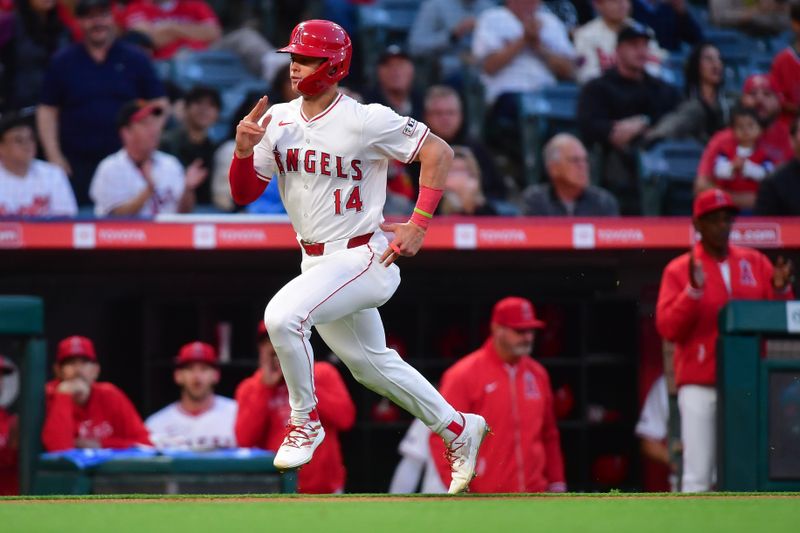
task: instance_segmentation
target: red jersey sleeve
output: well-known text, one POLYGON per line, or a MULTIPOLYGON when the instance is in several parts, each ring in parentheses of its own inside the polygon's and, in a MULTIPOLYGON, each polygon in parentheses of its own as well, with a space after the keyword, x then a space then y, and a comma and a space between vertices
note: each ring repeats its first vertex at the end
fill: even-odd
POLYGON ((256 171, 254 165, 254 156, 252 155, 246 158, 239 158, 234 154, 229 171, 229 181, 232 198, 236 204, 242 206, 247 205, 259 198, 268 185, 268 181, 262 180, 257 177, 256 171))
POLYGON ((73 401, 71 395, 53 391, 47 395, 46 414, 42 432, 42 443, 46 451, 51 452, 67 450, 74 448, 76 430, 74 426, 73 409, 73 401))
POLYGON ((104 448, 126 448, 138 445, 151 445, 148 432, 140 416, 127 396, 119 389, 107 383, 108 387, 105 400, 107 406, 113 409, 113 413, 109 413, 113 419, 114 431, 112 435, 101 440, 100 445, 104 448))
POLYGON ((318 400, 317 409, 322 423, 338 431, 345 431, 350 429, 355 421, 355 407, 344 382, 336 368, 329 363, 319 362, 314 365, 315 377, 315 387, 318 400))
POLYGON ((235 395, 238 409, 235 424, 235 433, 238 445, 244 447, 264 447, 266 442, 266 435, 269 427, 270 411, 267 407, 273 391, 261 381, 261 374, 258 370, 254 375, 242 382, 237 388, 235 395))
POLYGON ((688 272, 688 253, 672 261, 665 269, 662 278, 658 298, 656 312, 656 325, 660 335, 670 341, 675 342, 684 341, 695 323, 699 308, 700 299, 690 294, 687 289, 689 285, 688 272))

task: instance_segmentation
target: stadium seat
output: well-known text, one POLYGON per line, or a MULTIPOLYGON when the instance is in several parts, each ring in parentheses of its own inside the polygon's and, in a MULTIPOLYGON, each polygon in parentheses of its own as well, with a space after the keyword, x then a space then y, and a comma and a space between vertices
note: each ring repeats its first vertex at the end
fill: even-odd
POLYGON ((358 17, 359 32, 363 54, 364 78, 371 82, 374 76, 374 68, 381 52, 391 43, 398 43, 405 45, 409 31, 415 19, 422 0, 375 0, 372 4, 359 6, 358 17))
POLYGON ((640 153, 640 168, 643 214, 648 216, 671 215, 690 215, 693 198, 693 189, 697 168, 704 149, 703 145, 693 140, 672 140, 662 142, 651 148, 640 153))
POLYGON ((259 80, 244 67, 238 56, 228 51, 214 50, 210 51, 190 52, 181 53, 173 60, 172 81, 185 91, 198 84, 213 87, 222 92, 245 81, 259 80))
POLYGON ((541 154, 542 148, 547 140, 554 135, 561 132, 577 133, 577 126, 576 117, 579 89, 577 85, 570 83, 562 83, 557 85, 521 95, 520 100, 520 140, 522 144, 523 163, 525 182, 529 184, 541 181, 543 174, 543 167, 541 154))
POLYGON ((662 62, 661 79, 673 85, 682 91, 685 83, 685 78, 684 67, 687 59, 687 55, 683 53, 679 53, 675 54, 671 54, 662 62))

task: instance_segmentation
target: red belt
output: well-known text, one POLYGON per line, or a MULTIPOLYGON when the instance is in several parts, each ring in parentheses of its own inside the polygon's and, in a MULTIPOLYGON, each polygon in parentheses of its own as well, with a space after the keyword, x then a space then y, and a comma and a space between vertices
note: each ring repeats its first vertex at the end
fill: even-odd
MULTIPOLYGON (((303 241, 299 241, 308 256, 322 256, 325 252, 325 243, 308 243, 303 241)), ((373 234, 372 232, 366 234, 354 237, 347 241, 347 248, 353 248, 367 244, 370 240, 373 234)))

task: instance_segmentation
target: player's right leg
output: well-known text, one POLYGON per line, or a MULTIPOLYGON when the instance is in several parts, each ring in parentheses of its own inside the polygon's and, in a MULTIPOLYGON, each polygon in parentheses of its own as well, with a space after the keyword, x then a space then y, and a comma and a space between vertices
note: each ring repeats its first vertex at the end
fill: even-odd
POLYGON ((315 406, 317 401, 314 392, 313 353, 310 341, 311 327, 320 322, 334 321, 359 309, 378 306, 389 298, 399 283, 398 267, 387 268, 379 263, 379 256, 368 245, 323 256, 305 257, 303 261, 303 273, 292 280, 275 295, 266 308, 264 320, 280 362, 289 394, 291 415, 284 440, 276 455, 275 464, 279 469, 295 468, 310 461, 314 451, 324 438, 324 431, 316 416, 315 406))
POLYGON ((362 310, 333 322, 317 325, 317 330, 325 342, 343 361, 358 381, 375 392, 388 398, 422 421, 434 432, 442 436, 448 447, 447 456, 452 468, 452 478, 449 493, 464 492, 475 475, 475 467, 479 448, 489 429, 484 418, 479 415, 458 413, 419 372, 400 357, 396 351, 387 347, 383 325, 378 310, 372 308, 362 310))

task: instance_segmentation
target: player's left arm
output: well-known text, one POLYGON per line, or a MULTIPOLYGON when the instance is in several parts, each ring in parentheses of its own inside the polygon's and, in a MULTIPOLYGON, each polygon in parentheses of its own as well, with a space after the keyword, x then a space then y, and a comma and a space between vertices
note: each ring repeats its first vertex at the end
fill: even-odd
POLYGON ((420 191, 416 206, 410 220, 402 224, 381 224, 382 230, 394 233, 394 238, 380 260, 387 267, 400 256, 413 256, 417 254, 422 245, 426 231, 441 198, 448 171, 453 159, 453 150, 447 143, 433 133, 428 133, 416 158, 421 163, 420 176, 420 191))

